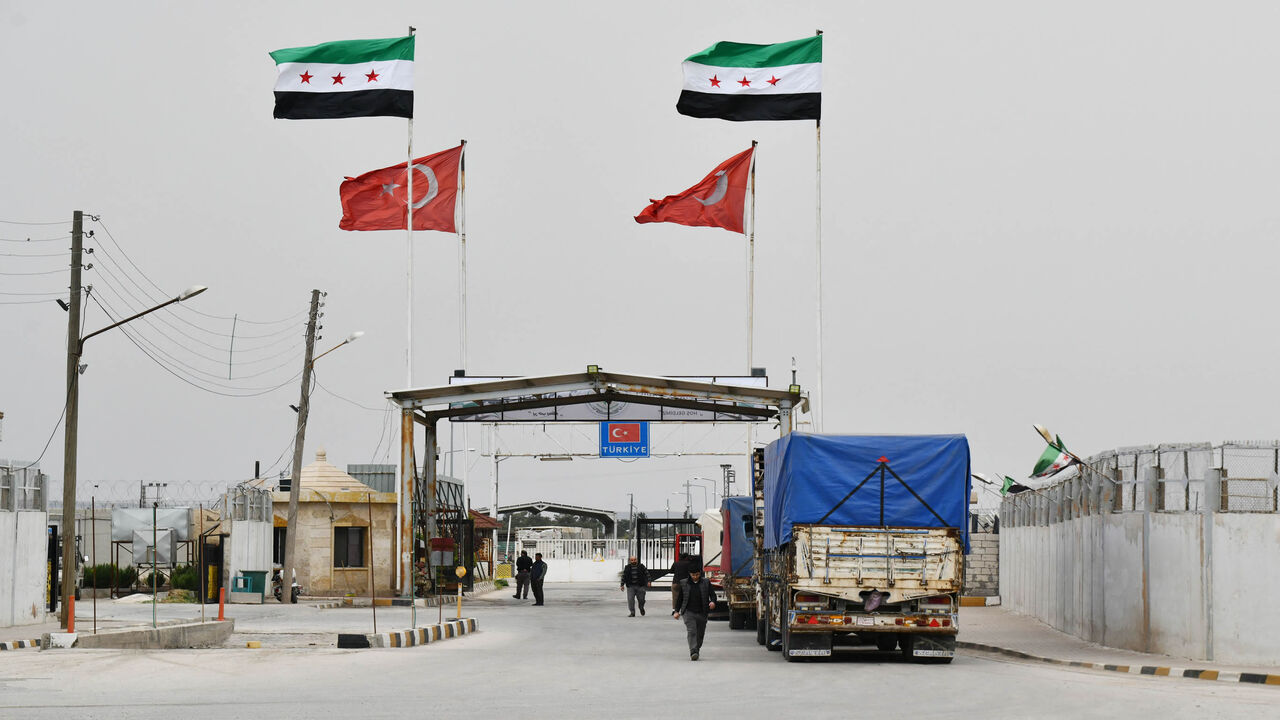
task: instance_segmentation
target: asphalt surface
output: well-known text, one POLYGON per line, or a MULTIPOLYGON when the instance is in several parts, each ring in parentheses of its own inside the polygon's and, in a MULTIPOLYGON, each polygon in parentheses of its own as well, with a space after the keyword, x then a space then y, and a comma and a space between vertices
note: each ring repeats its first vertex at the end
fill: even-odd
MULTIPOLYGON (((754 718, 884 716, 922 713, 929 718, 1123 717, 1202 718, 1280 718, 1280 689, 1186 679, 1133 676, 1025 662, 981 652, 961 652, 952 664, 923 666, 902 662, 896 654, 856 651, 824 662, 790 663, 756 645, 754 632, 729 630, 725 622, 711 623, 700 661, 689 662, 683 625, 669 617, 668 596, 653 592, 647 617, 627 618, 624 596, 611 584, 547 585, 547 606, 535 607, 501 590, 467 601, 463 615, 477 617, 480 632, 419 648, 342 651, 332 646, 338 632, 373 632, 372 609, 317 609, 306 605, 231 606, 238 628, 225 649, 142 651, 78 650, 0 652, 0 718, 169 718, 187 713, 230 718, 276 716, 578 718, 640 718, 668 712, 677 703, 687 712, 754 718), (245 649, 249 638, 263 643, 262 649, 245 649)), ((379 632, 408 627, 408 608, 377 608, 379 632)), ((150 619, 150 605, 110 606, 112 620, 150 619)), ((191 617, 193 606, 157 606, 159 620, 191 617)), ((436 621, 437 609, 418 609, 419 625, 436 621)))

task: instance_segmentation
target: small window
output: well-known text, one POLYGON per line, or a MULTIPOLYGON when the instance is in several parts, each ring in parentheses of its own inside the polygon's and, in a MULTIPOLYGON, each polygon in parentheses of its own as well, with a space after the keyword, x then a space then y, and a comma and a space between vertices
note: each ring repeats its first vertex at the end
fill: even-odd
POLYGON ((273 563, 283 566, 285 561, 285 554, 287 531, 287 527, 275 527, 273 530, 273 563))
POLYGON ((365 532, 365 527, 335 527, 334 532, 334 553, 333 567, 338 568, 357 568, 364 567, 364 560, 363 556, 365 532))

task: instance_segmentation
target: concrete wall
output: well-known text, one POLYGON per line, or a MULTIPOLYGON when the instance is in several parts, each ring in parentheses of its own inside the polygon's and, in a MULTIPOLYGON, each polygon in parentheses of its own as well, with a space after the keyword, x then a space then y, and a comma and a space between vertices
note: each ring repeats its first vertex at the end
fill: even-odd
POLYGON ((563 582, 598 582, 603 581, 618 582, 623 565, 625 561, 619 558, 600 561, 589 559, 551 559, 545 560, 548 566, 545 582, 549 584, 563 582))
POLYGON ((0 549, 0 585, 0 627, 43 623, 46 616, 47 550, 47 514, 43 511, 14 511, 0 510, 0 549))
POLYGON ((271 592, 270 581, 272 566, 272 523, 256 520, 230 520, 230 534, 224 544, 224 586, 231 590, 232 579, 246 570, 259 571, 267 571, 267 579, 266 592, 269 597, 271 592))
POLYGON ((1280 625, 1274 599, 1280 597, 1280 515, 1273 513, 1171 513, 1144 511, 1087 515, 1043 524, 1001 524, 1000 585, 1003 606, 1035 617, 1064 632, 1108 646, 1232 664, 1280 665, 1280 625))
POLYGON ((995 533, 971 533, 970 538, 971 553, 965 557, 964 574, 964 594, 975 596, 999 596, 999 549, 1000 535, 995 533))

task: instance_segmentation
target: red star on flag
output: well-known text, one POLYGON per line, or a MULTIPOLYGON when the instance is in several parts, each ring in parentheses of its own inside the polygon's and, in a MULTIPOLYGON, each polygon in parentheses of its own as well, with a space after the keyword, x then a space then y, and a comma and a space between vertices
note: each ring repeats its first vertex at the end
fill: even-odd
POLYGON ((744 76, 742 80, 738 81, 740 85, 745 87, 750 85, 750 81, 744 76))
POLYGON ((779 81, 779 79, 773 76, 770 77, 772 78, 768 81, 770 85, 772 85, 776 86, 776 85, 779 81))
POLYGON ((313 76, 307 71, 303 71, 305 72, 299 76, 302 83, 309 84, 310 80, 313 76))
POLYGON ((332 77, 333 84, 343 84, 344 75, 339 74, 332 77))
POLYGON ((710 82, 713 87, 719 87, 721 81, 718 80, 718 76, 714 76, 709 79, 710 82))
POLYGON ((366 76, 368 82, 372 82, 377 81, 379 75, 376 71, 371 69, 370 73, 367 73, 366 76))

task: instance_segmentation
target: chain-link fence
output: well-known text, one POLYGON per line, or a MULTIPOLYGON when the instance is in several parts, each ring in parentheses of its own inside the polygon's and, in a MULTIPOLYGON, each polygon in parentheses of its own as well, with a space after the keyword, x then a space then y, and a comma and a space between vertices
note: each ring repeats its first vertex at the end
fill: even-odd
POLYGON ((1272 513, 1280 511, 1280 441, 1255 442, 1191 443, 1119 448, 1089 457, 1085 464, 1068 470, 1052 485, 1006 497, 1002 504, 1002 522, 1017 525, 1043 525, 1090 514, 1141 511, 1164 512, 1203 512, 1272 513))

